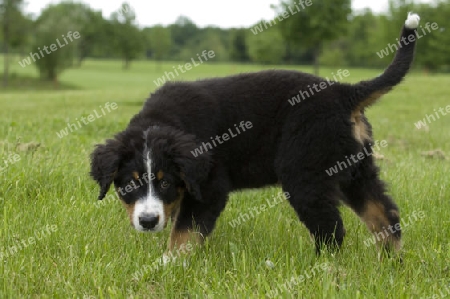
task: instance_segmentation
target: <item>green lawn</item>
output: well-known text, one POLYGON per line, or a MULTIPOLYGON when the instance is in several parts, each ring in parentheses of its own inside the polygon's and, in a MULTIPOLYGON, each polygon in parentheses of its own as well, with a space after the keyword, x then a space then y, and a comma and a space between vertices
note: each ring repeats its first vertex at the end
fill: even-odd
MULTIPOLYGON (((378 152, 385 156, 379 163, 383 179, 389 184, 390 192, 400 207, 403 218, 410 221, 404 227, 403 265, 389 259, 379 260, 375 246, 365 246, 370 235, 365 226, 348 208, 342 208, 347 235, 341 252, 337 254, 325 253, 317 257, 308 233, 286 201, 233 228, 232 221, 277 195, 281 189, 270 188, 232 194, 227 208, 218 221, 216 229, 206 245, 162 267, 153 264, 164 253, 170 228, 159 234, 140 234, 131 227, 120 202, 111 200, 97 204, 97 186, 89 177, 89 155, 94 145, 125 128, 130 118, 139 111, 144 100, 157 86, 152 82, 179 63, 166 62, 159 68, 151 62, 134 62, 130 70, 123 72, 119 61, 87 61, 81 68, 69 70, 61 75, 61 90, 53 90, 53 85, 39 85, 38 91, 26 84, 20 89, 0 89, 0 166, 3 170, 0 183, 0 197, 2 218, 0 253, 0 298, 266 298, 278 291, 277 298, 450 298, 450 116, 442 116, 424 129, 417 129, 415 123, 438 109, 450 105, 450 76, 413 73, 398 87, 368 112, 377 140, 386 140, 389 145, 378 152), (61 138, 56 135, 69 124, 97 110, 107 102, 117 103, 117 109, 61 138), (422 153, 438 150, 427 156, 422 153), (414 218, 419 213, 424 217, 414 218)), ((178 78, 186 80, 265 69, 257 66, 203 64, 178 78)), ((347 81, 353 82, 378 75, 380 71, 351 69, 347 81)), ((17 76, 36 76, 34 65, 22 69, 15 60, 12 71, 17 76)), ((330 76, 336 69, 321 69, 321 76, 330 76)), ((290 67, 305 71, 312 68, 290 67)))

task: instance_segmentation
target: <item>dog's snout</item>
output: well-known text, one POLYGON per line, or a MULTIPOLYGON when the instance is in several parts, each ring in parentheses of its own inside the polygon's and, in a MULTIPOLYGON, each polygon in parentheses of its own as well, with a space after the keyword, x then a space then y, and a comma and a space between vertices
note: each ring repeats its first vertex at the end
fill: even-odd
POLYGON ((159 215, 153 214, 145 214, 139 217, 139 224, 145 229, 146 229, 150 230, 155 228, 159 221, 159 215))

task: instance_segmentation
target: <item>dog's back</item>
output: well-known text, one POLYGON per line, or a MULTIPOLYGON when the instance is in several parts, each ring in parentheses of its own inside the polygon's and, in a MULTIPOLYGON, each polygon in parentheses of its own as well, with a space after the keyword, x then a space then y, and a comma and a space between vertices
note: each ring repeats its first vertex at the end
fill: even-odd
POLYGON ((388 68, 379 76, 371 80, 360 82, 356 84, 344 84, 335 81, 336 75, 330 76, 330 80, 297 71, 277 70, 270 70, 254 73, 247 73, 221 78, 204 79, 193 82, 169 82, 153 94, 146 104, 142 112, 153 119, 161 117, 163 111, 172 111, 181 117, 178 125, 184 125, 183 129, 190 133, 194 133, 201 139, 208 138, 212 133, 222 130, 227 130, 229 125, 245 119, 259 125, 262 133, 269 126, 273 127, 281 124, 280 119, 285 119, 292 114, 299 118, 319 117, 328 111, 350 113, 352 118, 361 111, 372 104, 401 81, 408 71, 414 56, 415 42, 415 29, 418 25, 418 15, 411 15, 406 22, 401 33, 400 40, 409 40, 400 47, 388 68), (204 130, 198 131, 198 124, 206 121, 210 124, 204 130), (196 115, 197 119, 182 119, 191 115, 196 115), (191 123, 195 124, 190 128, 191 123))

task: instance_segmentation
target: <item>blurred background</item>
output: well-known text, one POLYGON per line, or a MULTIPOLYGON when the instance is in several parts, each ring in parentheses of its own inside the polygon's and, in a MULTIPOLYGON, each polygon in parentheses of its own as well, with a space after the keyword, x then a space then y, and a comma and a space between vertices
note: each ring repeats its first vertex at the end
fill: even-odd
POLYGON ((156 71, 162 70, 163 61, 175 61, 188 62, 204 50, 215 50, 214 63, 230 63, 268 65, 312 65, 314 73, 319 73, 320 66, 338 67, 384 68, 392 58, 390 54, 380 56, 380 51, 395 42, 408 11, 419 12, 422 27, 428 22, 437 24, 438 30, 424 29, 427 34, 418 44, 415 67, 427 72, 450 72, 450 0, 428 1, 386 0, 380 1, 320 0, 300 1, 294 0, 232 1, 132 1, 128 2, 95 0, 88 4, 80 1, 16 0, 0 0, 0 38, 2 87, 28 85, 34 77, 47 81, 58 82, 58 78, 66 69, 82 67, 86 60, 113 60, 121 63, 122 69, 132 68, 135 61, 154 61, 156 71), (79 32, 79 38, 70 40, 65 36, 70 32, 79 32), (36 73, 30 71, 22 72, 26 67, 35 69, 36 73), (48 49, 53 43, 57 51, 52 52, 48 49))

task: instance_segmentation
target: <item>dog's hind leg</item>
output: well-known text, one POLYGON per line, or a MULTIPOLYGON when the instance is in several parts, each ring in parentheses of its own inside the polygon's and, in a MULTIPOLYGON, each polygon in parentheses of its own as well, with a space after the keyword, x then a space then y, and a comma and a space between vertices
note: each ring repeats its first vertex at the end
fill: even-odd
POLYGON ((345 233, 343 222, 337 207, 338 203, 338 199, 337 186, 332 184, 331 180, 326 181, 326 177, 319 178, 314 174, 309 175, 303 170, 298 169, 296 170, 292 169, 292 171, 284 170, 281 179, 282 186, 284 191, 289 193, 289 201, 291 205, 295 210, 300 220, 309 230, 314 239, 317 253, 319 253, 324 244, 331 249, 339 248, 342 244, 345 233))
POLYGON ((384 184, 379 178, 378 169, 374 163, 372 155, 361 160, 353 180, 341 185, 341 190, 344 195, 344 200, 356 213, 365 223, 373 235, 379 247, 386 249, 388 252, 393 250, 398 251, 401 246, 401 232, 399 210, 397 206, 387 193, 384 184))

